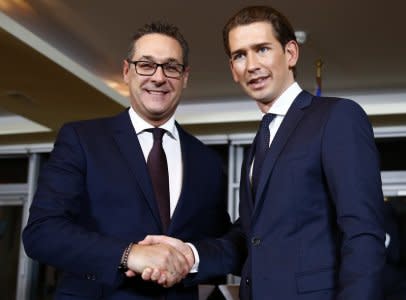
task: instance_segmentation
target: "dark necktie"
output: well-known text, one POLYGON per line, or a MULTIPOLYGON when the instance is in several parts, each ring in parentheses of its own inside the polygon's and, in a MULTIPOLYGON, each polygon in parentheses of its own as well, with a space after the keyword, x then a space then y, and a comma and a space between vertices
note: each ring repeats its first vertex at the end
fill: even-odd
POLYGON ((153 136, 153 145, 147 160, 147 164, 149 172, 152 182, 156 199, 158 205, 160 217, 163 225, 164 231, 166 231, 169 225, 170 221, 170 206, 169 185, 169 181, 167 161, 166 156, 164 150, 162 146, 162 139, 164 134, 166 130, 159 128, 153 128, 147 130, 152 132, 153 136))
POLYGON ((270 122, 275 118, 275 114, 267 113, 263 117, 260 123, 259 129, 257 135, 255 145, 254 163, 252 175, 252 187, 254 198, 255 196, 259 181, 262 167, 267 152, 269 148, 270 134, 269 130, 269 126, 270 122))

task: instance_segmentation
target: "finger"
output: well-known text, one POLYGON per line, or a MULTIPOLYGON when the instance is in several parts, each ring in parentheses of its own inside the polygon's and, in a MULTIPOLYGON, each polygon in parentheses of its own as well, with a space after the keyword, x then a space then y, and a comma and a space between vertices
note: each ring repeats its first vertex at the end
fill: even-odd
POLYGON ((185 255, 181 252, 177 252, 177 258, 178 256, 177 264, 178 262, 177 269, 176 268, 178 274, 179 273, 182 277, 186 276, 189 272, 191 268, 191 266, 189 266, 189 263, 185 255))
POLYGON ((156 281, 158 281, 160 279, 161 275, 161 273, 159 269, 154 269, 152 272, 151 276, 151 280, 156 281))
POLYGON ((157 279, 157 283, 165 287, 166 287, 167 281, 167 277, 166 272, 161 272, 161 274, 158 280, 157 279))
POLYGON ((142 273, 141 276, 143 280, 151 280, 151 279, 153 272, 152 268, 145 268, 142 273))
POLYGON ((182 277, 182 278, 188 274, 190 268, 186 258, 183 254, 178 251, 174 250, 174 256, 171 261, 172 261, 172 265, 173 269, 169 268, 169 270, 172 276, 178 276, 182 277))
POLYGON ((168 277, 165 284, 164 283, 164 287, 170 287, 180 282, 183 278, 180 274, 173 272, 167 275, 168 277))
POLYGON ((176 282, 177 284, 177 281, 175 277, 170 273, 167 273, 167 276, 166 281, 164 285, 164 287, 172 287, 176 282))

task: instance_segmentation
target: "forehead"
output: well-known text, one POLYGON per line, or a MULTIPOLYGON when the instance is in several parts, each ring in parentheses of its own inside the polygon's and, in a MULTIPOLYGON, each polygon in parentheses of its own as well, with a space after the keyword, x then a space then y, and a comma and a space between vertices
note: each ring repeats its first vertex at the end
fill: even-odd
POLYGON ((175 39, 166 35, 157 33, 151 33, 143 36, 136 41, 134 47, 134 60, 144 56, 150 56, 158 60, 163 60, 174 59, 182 63, 182 49, 180 43, 175 39))
POLYGON ((260 22, 255 22, 250 24, 244 25, 240 25, 230 30, 229 35, 229 43, 231 52, 241 49, 248 48, 254 45, 268 43, 274 43, 278 41, 274 33, 273 25, 270 22, 262 21, 260 22))

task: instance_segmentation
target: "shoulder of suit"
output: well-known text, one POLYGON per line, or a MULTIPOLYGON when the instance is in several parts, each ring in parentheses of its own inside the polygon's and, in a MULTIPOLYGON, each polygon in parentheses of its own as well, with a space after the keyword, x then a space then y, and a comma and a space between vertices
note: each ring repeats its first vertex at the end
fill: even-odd
POLYGON ((320 97, 314 96, 312 103, 313 107, 313 111, 316 111, 319 115, 321 114, 325 116, 325 120, 334 120, 340 123, 344 122, 348 123, 359 124, 355 126, 360 126, 360 124, 370 124, 367 114, 364 110, 358 103, 353 100, 344 98, 332 97, 320 97))
POLYGON ((115 116, 97 118, 85 120, 74 121, 65 123, 61 128, 61 130, 70 128, 80 132, 80 131, 87 132, 87 131, 94 132, 102 132, 108 130, 114 122, 116 122, 118 119, 123 117, 123 113, 120 114, 115 116))
POLYGON ((187 143, 189 147, 191 147, 197 151, 201 152, 199 153, 204 153, 208 155, 213 156, 219 157, 219 156, 216 151, 215 151, 206 145, 200 140, 195 136, 186 131, 184 128, 177 123, 177 128, 178 130, 181 143, 187 143))
POLYGON ((125 112, 123 112, 117 115, 101 117, 99 118, 87 119, 75 121, 68 122, 63 125, 66 126, 71 126, 76 127, 87 126, 91 126, 100 125, 100 124, 113 122, 118 119, 123 117, 123 114, 129 114, 125 112))
POLYGON ((193 145, 206 147, 198 138, 190 133, 177 123, 176 122, 176 126, 178 130, 179 136, 181 140, 181 142, 185 142, 193 145))
POLYGON ((354 108, 358 109, 360 108, 362 109, 360 105, 356 102, 353 100, 345 98, 338 97, 324 96, 314 96, 313 94, 312 103, 315 104, 324 105, 333 107, 338 106, 336 107, 349 108, 349 109, 354 108))

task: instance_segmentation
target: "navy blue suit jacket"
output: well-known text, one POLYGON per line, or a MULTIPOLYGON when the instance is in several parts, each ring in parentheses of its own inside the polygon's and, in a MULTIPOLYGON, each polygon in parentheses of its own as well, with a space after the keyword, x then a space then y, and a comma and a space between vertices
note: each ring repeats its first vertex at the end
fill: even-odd
POLYGON ((242 225, 247 236, 248 256, 243 269, 240 291, 241 299, 314 300, 362 300, 382 300, 382 271, 385 262, 383 204, 379 161, 370 124, 364 111, 353 101, 341 99, 315 97, 303 90, 294 101, 275 136, 264 162, 255 200, 252 196, 249 172, 254 149, 252 145, 243 163, 240 192, 240 216, 242 225))
MULTIPOLYGON (((29 256, 43 263, 55 266, 63 272, 56 294, 56 299, 158 299, 164 295, 168 299, 197 299, 197 287, 193 282, 238 270, 240 266, 231 242, 222 244, 229 254, 218 258, 224 263, 213 268, 209 265, 202 265, 197 274, 192 276, 187 285, 179 284, 169 289, 162 288, 155 284, 142 281, 139 277, 125 278, 117 269, 124 250, 131 241, 137 242, 149 234, 165 234, 193 243, 200 240, 217 238, 227 232, 231 226, 226 204, 226 182, 219 157, 212 151, 177 125, 181 144, 183 171, 182 191, 168 231, 163 232, 151 182, 141 148, 127 111, 115 117, 71 123, 62 127, 50 157, 40 174, 37 191, 30 210, 29 222, 23 233, 24 246, 29 256)), ((207 259, 202 252, 202 261, 207 259)))

